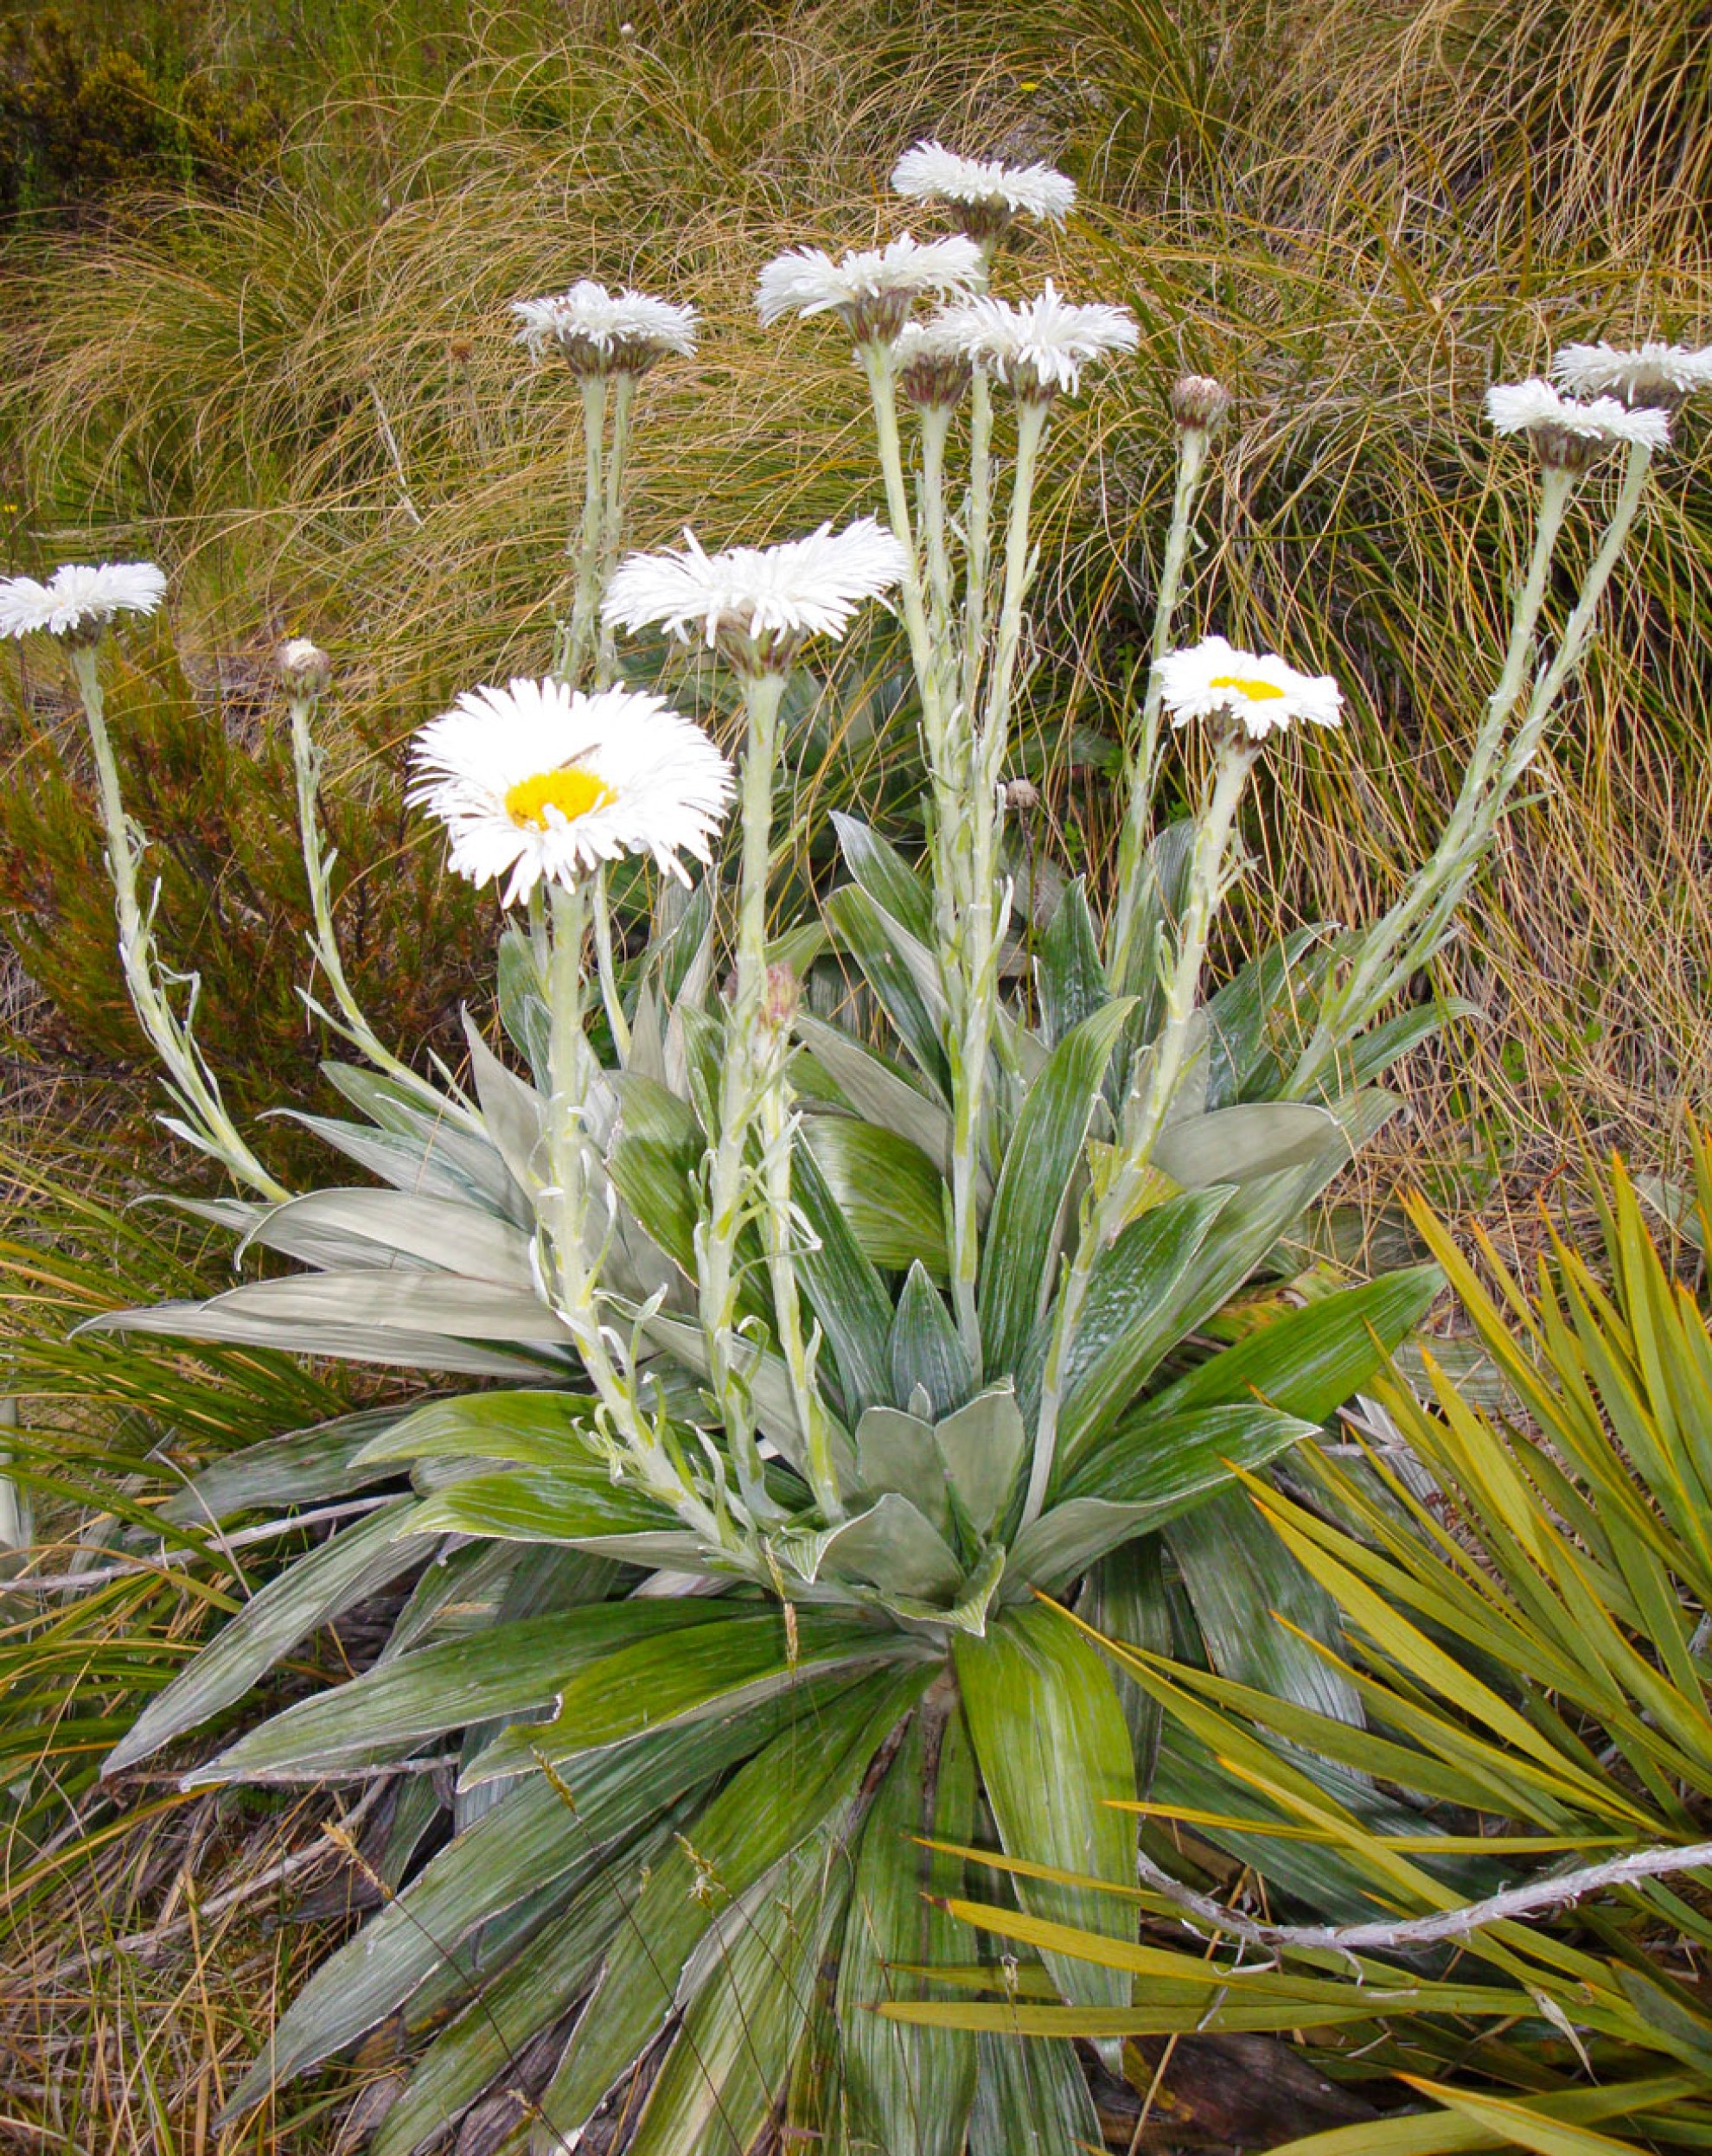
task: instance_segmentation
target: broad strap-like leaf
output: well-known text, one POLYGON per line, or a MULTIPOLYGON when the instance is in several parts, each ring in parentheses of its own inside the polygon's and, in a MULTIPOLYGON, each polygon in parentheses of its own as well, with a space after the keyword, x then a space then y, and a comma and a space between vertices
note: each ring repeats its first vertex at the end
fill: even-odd
POLYGON ((842 1215, 851 1238, 874 1267, 899 1273, 919 1262, 936 1278, 944 1279, 948 1270, 945 1230, 945 1184, 938 1170, 917 1145, 872 1122, 836 1114, 811 1113, 803 1119, 801 1135, 842 1215))
POLYGON ((857 882, 878 906, 922 945, 930 947, 934 940, 933 898, 928 885, 894 848, 859 820, 834 810, 832 820, 843 859, 857 882))
POLYGON ((421 1507, 402 1497, 337 1534, 267 1582, 196 1655, 167 1689, 155 1698, 106 1760, 103 1771, 109 1776, 148 1756, 164 1743, 205 1721, 241 1696, 296 1644, 346 1608, 381 1589, 425 1560, 435 1546, 432 1534, 411 1532, 421 1507))
POLYGON ((494 1282, 533 1294, 530 1238, 513 1224, 475 1206, 388 1190, 329 1189, 312 1192, 267 1209, 244 1239, 326 1270, 346 1265, 396 1267, 399 1258, 458 1275, 494 1282), (316 1251, 331 1244, 342 1253, 331 1265, 316 1251))
POLYGON ((1066 888, 1047 929, 1036 947, 1036 974, 1041 1005, 1041 1030, 1049 1048, 1054 1048, 1076 1026, 1110 999, 1083 882, 1080 877, 1066 888))
POLYGON ((910 934, 858 884, 842 886, 826 902, 826 915, 842 945, 854 960, 923 1077, 942 1100, 949 1094, 949 1075, 943 1043, 948 1019, 936 964, 928 947, 910 934))
POLYGON ((962 1891, 962 1861, 923 1844, 935 1841, 966 1847, 974 1837, 976 1789, 972 1751, 960 1706, 937 1691, 923 1700, 878 1792, 864 1827, 838 1970, 838 2013, 844 2082, 856 2146, 866 2144, 892 2156, 961 2156, 975 2078, 975 2040, 959 2032, 911 2030, 871 2010, 888 1999, 943 1996, 943 1990, 906 1972, 954 1960, 963 1941, 937 1903, 962 1891))
POLYGON ((917 1412, 910 1404, 918 1392, 926 1397, 926 1418, 935 1421, 963 1404, 974 1392, 976 1378, 946 1307, 923 1266, 917 1265, 910 1270, 895 1312, 890 1349, 893 1399, 917 1412))
MULTIPOLYGON (((251 1304, 236 1309, 224 1298, 208 1302, 167 1301, 130 1310, 105 1312, 78 1330, 141 1333, 220 1343, 267 1348, 293 1354, 474 1375, 524 1378, 540 1375, 543 1365, 473 1340, 416 1329, 349 1322, 332 1313, 315 1318, 265 1312, 251 1304)), ((307 1280, 327 1280, 333 1276, 301 1276, 307 1280)), ((555 1355, 561 1366, 569 1359, 555 1355)))
POLYGON ((1186 1190, 1231 1183, 1314 1163, 1329 1142, 1344 1151, 1339 1126, 1327 1110, 1299 1102, 1262 1102, 1230 1107, 1174 1121, 1161 1133, 1152 1157, 1152 1164, 1186 1190))
MULTIPOLYGON (((1002 1611, 980 1639, 960 1634, 955 1644, 955 1666, 966 1716, 988 1800, 1006 1851, 1091 1881, 1126 1888, 1133 1883, 1134 1824, 1112 1804, 1135 1796, 1130 1738, 1108 1669, 1097 1652, 1062 1614, 1043 1604, 1002 1611)), ((1134 1905, 1092 1884, 1019 1881, 1025 1908, 1120 1939, 1134 1937, 1134 1905)), ((1084 1961, 1048 1955, 1046 1962, 1064 1997, 1087 2005, 1121 2005, 1128 2001, 1127 1978, 1084 1961)))
MULTIPOLYGON (((792 1190, 810 1231, 812 1244, 795 1258, 796 1273, 837 1364, 845 1421, 853 1426, 866 1411, 889 1396, 891 1303, 872 1261, 860 1243, 819 1164, 810 1142, 793 1147, 792 1190)), ((808 1118, 803 1126, 806 1138, 810 1125, 822 1119, 808 1118)))
POLYGON ((976 1534, 990 1534, 1008 1502, 1026 1444, 1026 1433, 1009 1380, 987 1389, 939 1421, 932 1432, 950 1487, 964 1519, 976 1534))
POLYGON ((399 1471, 392 1461, 371 1459, 367 1448, 411 1413, 406 1406, 365 1410, 251 1445, 213 1461, 159 1508, 157 1517, 176 1526, 205 1526, 245 1511, 329 1501, 386 1480, 399 1471))
MULTIPOLYGON (((976 2038, 979 2076, 970 2127, 968 2156, 1084 2156, 1104 2143, 1098 2115, 1074 2046, 1066 2038, 1029 2035, 1007 2028, 1000 2034, 983 2033, 976 2038)), ((928 2002, 911 2011, 931 2012, 933 2002, 928 2002)))
POLYGON ((952 1133, 951 1118, 942 1100, 932 1098, 889 1062, 869 1050, 845 1031, 805 1011, 798 1011, 795 1031, 846 1103, 860 1115, 916 1145, 945 1175, 949 1173, 952 1133))
POLYGON ((829 1701, 822 1689, 812 1713, 791 1713, 792 1694, 744 1718, 756 1738, 756 1754, 687 1828, 648 1879, 626 1924, 616 1934, 607 1967, 540 2108, 549 2130, 569 2138, 580 2129, 607 2092, 641 2056, 680 1999, 680 1980, 717 1915, 749 1894, 787 1855, 846 1814, 861 1789, 876 1750, 932 1678, 932 1664, 904 1672, 875 1672, 829 1701))
POLYGON ((470 1637, 427 1646, 287 1709, 193 1774, 197 1783, 258 1779, 297 1780, 333 1776, 406 1753, 425 1738, 484 1719, 527 1714, 551 1705, 585 1666, 635 1651, 636 1643, 719 1625, 728 1613, 718 1601, 692 1598, 604 1604, 489 1628, 470 1637))
POLYGON ((1108 1060, 1132 1005, 1115 1000, 1081 1021, 1054 1049, 1044 1073, 1031 1088, 1013 1128, 985 1231, 980 1295, 981 1330, 988 1374, 996 1376, 1013 1372, 1054 1287, 1059 1242, 1108 1060))

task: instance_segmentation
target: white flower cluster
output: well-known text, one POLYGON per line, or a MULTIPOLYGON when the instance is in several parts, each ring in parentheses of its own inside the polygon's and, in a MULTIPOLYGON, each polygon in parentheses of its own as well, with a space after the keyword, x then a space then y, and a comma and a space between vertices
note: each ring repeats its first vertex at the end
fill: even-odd
POLYGON ((555 350, 578 375, 641 373, 668 355, 687 357, 694 354, 696 316, 693 309, 628 290, 615 294, 585 278, 563 294, 512 303, 511 311, 523 324, 515 338, 536 357, 555 350))
POLYGON ((968 295, 979 288, 983 274, 981 252, 974 241, 962 235, 922 242, 905 233, 879 250, 846 252, 837 264, 821 249, 804 246, 787 252, 764 266, 757 284, 756 303, 762 323, 769 326, 791 314, 806 319, 822 313, 837 313, 858 342, 889 341, 899 333, 915 301, 925 296, 968 295))
POLYGON ((1654 340, 1628 349, 1601 341, 1566 345, 1554 354, 1550 374, 1559 387, 1577 397, 1619 396, 1629 406, 1657 406, 1669 411, 1689 396, 1712 386, 1712 348, 1696 349, 1654 340))
POLYGON ((150 616, 158 608, 167 589, 164 573, 153 563, 67 565, 56 571, 45 584, 26 576, 0 581, 0 636, 17 638, 37 631, 85 642, 95 640, 118 613, 150 616))
POLYGON ((1079 388, 1082 368, 1091 361, 1135 350, 1140 338, 1134 319, 1125 309, 1102 303, 1076 304, 1064 301, 1049 278, 1038 297, 1018 305, 987 295, 942 312, 931 326, 940 335, 960 343, 973 362, 983 367, 1026 400, 1049 401, 1063 391, 1073 393, 1079 388))
POLYGON ((996 237, 1019 214, 1061 226, 1076 198, 1074 182, 1044 163, 1013 167, 996 160, 979 160, 956 155, 935 140, 923 140, 901 156, 891 175, 892 189, 905 198, 948 205, 961 213, 968 233, 979 240, 996 237))
POLYGON ((858 606, 890 591, 907 571, 907 555, 894 534, 869 517, 834 533, 828 523, 802 539, 764 548, 743 547, 709 556, 687 531, 684 548, 629 557, 613 574, 602 612, 608 624, 633 631, 655 624, 687 642, 693 632, 746 672, 787 669, 800 643, 819 634, 840 638, 858 606))
POLYGON ((1644 405, 1632 408, 1607 395, 1584 404, 1567 397, 1543 379, 1533 378, 1517 384, 1496 385, 1486 392, 1485 408, 1490 422, 1499 435, 1528 434, 1543 464, 1577 471, 1612 449, 1626 444, 1658 450, 1669 445, 1669 419, 1664 411, 1644 405))
POLYGON ((1259 741, 1300 721, 1327 728, 1341 725, 1341 693, 1334 678, 1302 675, 1274 654, 1255 654, 1236 648, 1221 636, 1211 636, 1195 646, 1167 654, 1158 665, 1163 706, 1176 728, 1195 720, 1223 719, 1239 724, 1250 739, 1259 741))
POLYGON ((516 906, 544 882, 569 886, 607 860, 643 853, 687 883, 680 853, 709 860, 711 836, 722 820, 733 790, 731 768, 707 734, 655 695, 618 688, 584 695, 551 679, 513 679, 506 688, 483 686, 459 695, 453 709, 418 730, 411 755, 418 781, 407 797, 447 826, 451 869, 479 885, 507 878, 501 904, 516 906))

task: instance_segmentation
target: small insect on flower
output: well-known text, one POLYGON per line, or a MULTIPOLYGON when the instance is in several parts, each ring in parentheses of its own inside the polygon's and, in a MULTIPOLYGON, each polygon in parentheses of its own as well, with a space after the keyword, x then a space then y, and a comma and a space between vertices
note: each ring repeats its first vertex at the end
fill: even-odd
POLYGON ((1554 383, 1576 398, 1615 396, 1632 407, 1651 407, 1672 412, 1690 395, 1712 386, 1712 348, 1694 348, 1653 340, 1634 348, 1621 348, 1604 341, 1566 345, 1555 354, 1550 370, 1554 383))
POLYGON ((866 517, 837 533, 827 523, 805 538, 764 548, 739 547, 709 556, 688 531, 684 548, 627 558, 611 577, 603 610, 607 623, 630 630, 657 624, 686 642, 694 633, 745 674, 788 671, 802 642, 817 635, 841 638, 859 605, 891 591, 905 572, 909 560, 901 542, 873 519, 866 517))
POLYGON ((1048 404, 1061 392, 1076 392, 1084 365, 1136 348, 1140 337, 1134 317, 1124 309, 1102 303, 1077 304, 1064 301, 1049 278, 1038 297, 1019 305, 991 297, 981 297, 942 314, 938 326, 961 341, 969 355, 1025 401, 1048 404))
POLYGON ((978 288, 983 276, 982 253, 975 242, 962 234, 920 243, 906 233, 880 250, 846 253, 837 264, 821 249, 802 246, 777 257, 762 270, 755 300, 762 323, 769 326, 793 313, 805 319, 823 313, 837 313, 858 343, 891 341, 898 335, 915 302, 924 296, 968 295, 978 288))
POLYGON ((1648 407, 1630 408, 1613 397, 1600 397, 1587 404, 1568 399, 1543 379, 1533 378, 1518 384, 1495 385, 1485 392, 1487 418, 1500 436, 1527 432, 1541 462, 1549 467, 1578 472, 1617 446, 1629 445, 1659 450, 1669 445, 1669 417, 1664 411, 1648 407))
POLYGON ((0 635, 17 638, 39 630, 78 643, 93 643, 118 613, 150 616, 159 607, 167 588, 163 572, 154 564, 67 565, 56 571, 45 584, 25 576, 0 581, 0 635))
POLYGON ((667 356, 691 357, 695 350, 696 313, 693 308, 655 298, 629 289, 615 294, 591 280, 581 280, 564 294, 512 303, 511 312, 523 323, 515 338, 535 357, 556 350, 577 376, 641 374, 667 356))
POLYGON ((689 878, 678 856, 685 852, 705 862, 732 794, 731 769, 704 730, 649 693, 616 688, 585 695, 551 679, 514 679, 504 688, 484 686, 460 694, 453 709, 418 730, 411 755, 417 781, 407 797, 448 826, 450 868, 479 885, 508 877, 501 903, 515 906, 543 882, 569 887, 605 861, 644 853, 686 883, 689 878))
POLYGON ((1195 646, 1170 654, 1158 663, 1163 706, 1175 728, 1194 720, 1224 720, 1238 724, 1251 740, 1259 741, 1300 721, 1331 728, 1341 725, 1341 693, 1334 678, 1302 675, 1274 654, 1255 654, 1235 648, 1223 637, 1211 636, 1195 646))
POLYGON ((978 241, 996 238, 1020 214, 1062 225, 1076 200, 1075 182, 1042 162, 1019 167, 957 156, 934 139, 919 141, 899 158, 891 175, 892 189, 906 198, 948 205, 959 212, 965 230, 978 241))

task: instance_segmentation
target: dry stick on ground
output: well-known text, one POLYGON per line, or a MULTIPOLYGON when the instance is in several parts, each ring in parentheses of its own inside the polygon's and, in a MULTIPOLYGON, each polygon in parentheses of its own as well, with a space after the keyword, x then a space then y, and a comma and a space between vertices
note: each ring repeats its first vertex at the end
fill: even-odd
POLYGON ((323 1840, 280 1860, 257 1874, 189 1908, 182 1915, 143 1930, 128 1934, 60 1962, 49 1974, 48 1981, 61 1982, 118 1955, 149 1952, 176 1933, 218 1917, 243 1902, 291 1878, 333 1853, 346 1854, 343 1841, 383 1795, 386 1783, 378 1778, 341 1821, 322 1823, 323 1840))
POLYGON ((1262 1923, 1181 1884, 1138 1851, 1138 1870, 1148 1886, 1199 1921, 1227 1932, 1244 1943, 1263 1949, 1326 1949, 1341 1952, 1402 1948, 1465 1936, 1486 1924, 1568 1905, 1607 1885, 1622 1885, 1712 1866, 1712 1841, 1677 1847, 1649 1849, 1503 1891, 1483 1900, 1414 1919, 1336 1926, 1286 1927, 1262 1923))

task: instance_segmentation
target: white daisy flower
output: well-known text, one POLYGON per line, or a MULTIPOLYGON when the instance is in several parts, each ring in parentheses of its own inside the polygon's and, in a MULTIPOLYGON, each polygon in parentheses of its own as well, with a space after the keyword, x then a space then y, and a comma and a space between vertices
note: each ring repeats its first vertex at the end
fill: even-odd
POLYGON ((1212 636, 1189 648, 1168 654, 1158 665, 1163 705, 1175 728, 1194 720, 1225 718, 1238 722, 1251 739, 1262 740, 1272 730, 1285 730, 1299 720, 1326 727, 1341 724, 1341 692, 1332 677, 1311 677, 1300 673, 1274 654, 1253 654, 1233 647, 1223 637, 1212 636))
POLYGON ((1712 348, 1694 348, 1653 340, 1627 349, 1602 341, 1593 344, 1569 344, 1555 353, 1550 376, 1559 387, 1578 397, 1615 395, 1632 406, 1655 406, 1670 411, 1690 395, 1712 386, 1712 348))
POLYGON ((840 639, 858 606, 890 590, 905 573, 909 560, 902 543, 872 518, 865 518, 834 534, 829 523, 803 539, 763 548, 738 547, 710 557, 688 531, 684 548, 629 557, 614 571, 602 611, 606 622, 634 631, 655 623, 687 642, 693 632, 744 673, 786 671, 802 641, 821 634, 840 639))
POLYGON ((1062 391, 1076 392, 1083 367, 1096 360, 1135 350, 1140 338, 1136 324, 1127 309, 1106 304, 1073 304, 1062 299, 1049 278, 1039 297, 1019 305, 987 296, 948 310, 940 319, 947 333, 961 338, 970 356, 1026 400, 1049 401, 1062 391))
POLYGON ((693 308, 655 298, 629 289, 614 294, 591 280, 581 280, 564 294, 512 303, 511 311, 522 323, 516 338, 537 359, 548 350, 557 351, 578 375, 641 373, 668 354, 687 357, 694 354, 696 314, 693 308))
POLYGON ((966 295, 977 290, 984 276, 981 248, 963 234, 920 243, 906 233, 882 249, 846 253, 837 264, 821 249, 802 246, 777 257, 763 270, 757 284, 756 303, 762 323, 768 326, 793 313, 805 319, 821 313, 837 312, 859 343, 896 337, 916 300, 924 296, 966 295))
POLYGON ((1669 445, 1669 417, 1664 411, 1643 406, 1632 410, 1613 397, 1600 397, 1587 404, 1571 400, 1543 379, 1534 378, 1518 384, 1495 385, 1486 392, 1485 411, 1492 424, 1501 437, 1527 432, 1543 464, 1578 471, 1610 450, 1624 443, 1660 450, 1669 445))
POLYGON ((892 346, 892 358, 899 387, 911 403, 923 409, 955 407, 968 390, 974 373, 967 340, 937 317, 925 324, 906 323, 892 346))
POLYGON ((724 818, 732 791, 731 769, 706 733, 652 694, 616 688, 585 695, 548 679, 513 679, 506 688, 483 686, 459 695, 454 708, 418 730, 411 755, 418 781, 407 796, 448 826, 450 868, 478 885, 507 878, 501 903, 508 908, 526 900, 540 883, 570 885, 605 861, 643 852, 687 883, 680 852, 708 860, 710 836, 724 818))
POLYGON ((166 581, 163 572, 154 564, 67 565, 59 569, 45 584, 26 576, 0 581, 0 635, 16 638, 39 630, 80 642, 93 642, 118 613, 153 614, 165 595, 166 581))
POLYGON ((1042 162, 1015 168, 997 160, 978 160, 956 155, 935 140, 923 140, 901 156, 891 175, 893 190, 907 198, 951 205, 962 213, 966 230, 977 239, 994 239, 1019 214, 1061 225, 1076 201, 1075 182, 1042 162))

